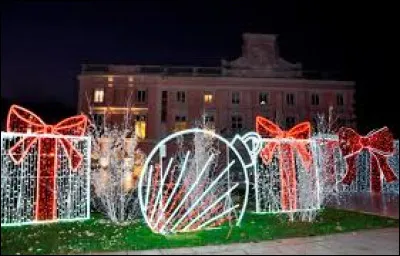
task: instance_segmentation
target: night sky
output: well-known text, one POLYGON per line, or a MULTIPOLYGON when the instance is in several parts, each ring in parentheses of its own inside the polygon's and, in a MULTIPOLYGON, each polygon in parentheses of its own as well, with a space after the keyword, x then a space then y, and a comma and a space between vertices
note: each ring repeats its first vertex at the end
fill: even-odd
POLYGON ((386 12, 391 8, 384 6, 353 6, 335 1, 328 5, 315 5, 320 1, 275 1, 267 1, 226 1, 163 1, 72 1, 68 3, 53 3, 49 1, 6 1, 1 3, 1 98, 42 102, 59 102, 75 108, 76 103, 77 77, 82 63, 117 64, 177 64, 218 66, 221 59, 231 60, 240 56, 242 40, 241 34, 247 32, 280 34, 278 41, 282 57, 292 62, 302 62, 305 70, 336 71, 341 73, 341 78, 355 80, 357 84, 357 112, 361 132, 385 125, 398 132, 399 126, 393 116, 398 116, 394 110, 396 95, 391 88, 398 86, 391 82, 388 60, 392 54, 389 45, 392 41, 394 18, 386 12))

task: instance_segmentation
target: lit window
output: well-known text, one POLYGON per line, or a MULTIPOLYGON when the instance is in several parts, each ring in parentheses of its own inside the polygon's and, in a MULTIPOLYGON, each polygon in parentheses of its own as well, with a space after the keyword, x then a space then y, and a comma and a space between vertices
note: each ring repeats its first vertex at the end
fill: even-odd
POLYGON ((138 116, 136 117, 135 126, 135 135, 140 139, 145 139, 146 137, 146 117, 144 116, 138 116))
POLYGON ((129 76, 128 79, 129 82, 133 82, 133 77, 131 76, 129 76))
POLYGON ((268 104, 268 95, 269 97, 268 93, 264 92, 262 93, 260 93, 259 96, 259 104, 263 105, 268 104))
POLYGON ((187 129, 187 124, 186 117, 184 116, 176 116, 175 119, 175 125, 174 130, 175 132, 180 131, 187 129))
POLYGON ((178 91, 177 94, 177 102, 178 102, 184 103, 185 101, 185 97, 186 99, 185 94, 185 92, 183 91, 178 91))
POLYGON ((140 102, 145 102, 146 100, 146 91, 142 90, 138 90, 137 93, 137 101, 140 102))
POLYGON ((339 106, 343 106, 344 104, 344 99, 343 94, 337 94, 337 105, 339 106))
POLYGON ((213 94, 209 92, 205 92, 204 95, 204 102, 207 103, 212 103, 213 99, 213 94))
POLYGON ((233 92, 232 95, 232 104, 239 104, 240 102, 240 93, 238 92, 233 92))
POLYGON ((293 127, 295 124, 295 118, 293 117, 286 117, 286 126, 288 129, 293 127))
POLYGON ((111 76, 108 77, 108 82, 111 83, 114 81, 114 78, 111 76))
POLYGON ((292 93, 290 93, 286 95, 286 99, 287 105, 294 105, 294 94, 292 93))
POLYGON ((104 101, 104 89, 95 89, 94 94, 94 103, 103 103, 104 101))
POLYGON ((319 95, 314 93, 311 95, 311 104, 315 106, 319 105, 319 95))
POLYGON ((235 115, 231 117, 231 128, 234 130, 239 130, 243 128, 243 121, 242 117, 238 115, 235 115))

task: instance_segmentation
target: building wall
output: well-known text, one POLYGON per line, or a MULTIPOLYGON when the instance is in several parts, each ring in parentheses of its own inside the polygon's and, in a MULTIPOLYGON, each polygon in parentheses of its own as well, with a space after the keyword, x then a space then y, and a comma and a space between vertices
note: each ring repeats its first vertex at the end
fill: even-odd
POLYGON ((147 116, 146 125, 146 142, 153 143, 164 137, 174 130, 176 116, 185 116, 188 123, 188 128, 205 113, 210 113, 214 114, 214 120, 217 132, 225 132, 231 128, 232 115, 238 115, 242 117, 243 127, 247 130, 255 130, 255 116, 260 115, 266 116, 277 121, 285 128, 285 117, 294 117, 296 123, 306 120, 311 120, 319 112, 327 113, 329 106, 333 106, 346 121, 345 125, 354 126, 354 82, 322 81, 285 78, 253 78, 231 77, 196 77, 184 76, 164 77, 160 75, 116 75, 94 74, 83 74, 79 76, 80 85, 79 98, 79 112, 87 113, 89 104, 94 106, 95 112, 102 113, 106 107, 115 116, 121 118, 123 114, 123 107, 127 107, 127 99, 132 95, 133 108, 130 110, 136 115, 143 115, 147 116), (162 91, 167 91, 168 97, 166 122, 161 122, 162 91), (94 90, 104 88, 104 103, 93 103, 94 90), (263 106, 259 104, 259 95, 263 91, 269 95, 267 104, 263 106), (138 102, 137 96, 140 89, 146 91, 146 102, 138 102), (204 103, 204 92, 211 92, 213 96, 213 103, 204 103), (310 103, 313 92, 319 95, 319 106, 314 106, 310 103), (177 91, 185 91, 185 102, 177 102, 177 91), (236 91, 240 96, 240 104, 232 104, 232 95, 236 91), (294 105, 287 105, 286 95, 290 93, 294 95, 294 105), (343 95, 344 106, 337 106, 337 94, 343 95), (87 95, 91 103, 87 104, 87 95), (111 76, 113 82, 108 81, 111 76))
POLYGON ((236 59, 231 61, 221 60, 221 67, 178 67, 123 65, 84 65, 79 80, 80 86, 78 110, 87 113, 90 105, 94 107, 94 112, 101 113, 107 110, 115 121, 121 120, 130 94, 133 95, 133 107, 128 108, 130 112, 140 117, 146 116, 146 137, 145 142, 151 144, 166 136, 174 130, 176 125, 181 125, 183 116, 188 128, 193 125, 194 121, 200 119, 203 113, 213 114, 216 131, 225 136, 230 136, 238 131, 231 131, 233 118, 240 120, 244 131, 254 130, 256 116, 260 115, 268 117, 279 123, 282 127, 287 128, 286 119, 291 118, 292 125, 305 120, 312 121, 319 112, 328 112, 329 106, 333 106, 340 114, 342 119, 347 121, 343 125, 354 126, 354 83, 345 81, 341 82, 335 81, 308 80, 303 78, 304 73, 301 63, 291 63, 285 60, 280 56, 277 41, 277 35, 243 33, 242 55, 236 59), (100 103, 93 103, 95 89, 104 89, 104 101, 100 103), (261 105, 259 101, 259 95, 263 91, 269 95, 267 104, 261 105), (214 102, 204 103, 204 92, 212 92, 214 102), (312 106, 311 101, 313 93, 319 95, 319 106, 312 106), (146 91, 146 99, 143 103, 138 101, 138 91, 146 91), (185 92, 185 102, 177 102, 177 91, 185 92), (239 93, 240 104, 231 103, 233 93, 239 93), (343 106, 337 106, 337 94, 343 95, 343 106), (167 104, 163 108, 162 101, 163 91, 167 92, 167 104), (287 94, 293 94, 293 105, 287 104, 287 94), (165 123, 161 119, 163 110, 167 110, 165 123))

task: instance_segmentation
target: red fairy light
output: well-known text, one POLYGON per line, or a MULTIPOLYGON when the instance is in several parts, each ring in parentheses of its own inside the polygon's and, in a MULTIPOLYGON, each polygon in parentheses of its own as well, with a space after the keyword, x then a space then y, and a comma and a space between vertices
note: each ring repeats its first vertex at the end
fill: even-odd
POLYGON ((35 144, 38 148, 37 165, 37 178, 35 219, 38 221, 49 220, 55 220, 57 211, 56 202, 56 180, 58 165, 57 153, 60 147, 64 150, 69 161, 71 170, 76 170, 82 165, 83 157, 68 138, 48 138, 35 136, 35 134, 70 135, 71 136, 83 136, 86 130, 88 120, 86 116, 82 115, 74 116, 66 119, 54 125, 48 125, 34 113, 20 106, 12 105, 8 114, 6 127, 8 132, 12 132, 32 134, 32 136, 26 137, 20 140, 9 150, 9 155, 16 165, 21 163, 35 144))
POLYGON ((356 165, 356 159, 360 152, 364 150, 368 151, 370 155, 370 182, 371 192, 376 193, 381 193, 382 189, 382 185, 381 172, 388 183, 398 180, 393 170, 388 163, 388 157, 394 155, 394 139, 392 134, 386 126, 380 129, 369 133, 365 136, 361 136, 351 128, 340 128, 338 132, 339 140, 339 145, 347 164, 347 171, 342 181, 344 184, 351 184, 356 177, 357 172, 356 165))
POLYGON ((312 161, 312 156, 308 149, 308 142, 304 141, 296 141, 296 139, 309 139, 311 134, 311 124, 308 122, 303 122, 295 126, 288 131, 284 131, 277 125, 268 119, 258 116, 256 119, 256 131, 263 137, 283 139, 294 139, 294 142, 286 142, 272 141, 267 143, 260 153, 262 160, 265 164, 269 164, 272 160, 275 150, 278 150, 279 160, 280 158, 279 164, 281 183, 281 198, 282 210, 293 210, 297 209, 297 190, 296 171, 294 155, 294 149, 298 152, 306 169, 310 168, 312 161))

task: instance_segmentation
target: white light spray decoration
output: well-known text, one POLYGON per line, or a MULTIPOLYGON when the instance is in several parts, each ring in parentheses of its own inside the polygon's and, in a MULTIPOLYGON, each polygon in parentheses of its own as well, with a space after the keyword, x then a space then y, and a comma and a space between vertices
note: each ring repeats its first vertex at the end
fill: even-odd
POLYGON ((244 174, 244 179, 245 193, 240 213, 236 220, 236 226, 240 225, 247 207, 249 191, 249 183, 248 168, 254 167, 254 160, 262 146, 258 144, 261 138, 257 133, 251 132, 242 136, 236 135, 231 142, 212 131, 205 129, 194 128, 177 132, 170 135, 159 142, 150 153, 147 158, 139 181, 138 190, 139 201, 144 219, 153 232, 165 235, 173 233, 195 231, 209 227, 211 224, 219 221, 225 216, 240 208, 239 204, 224 208, 222 212, 207 217, 207 214, 222 201, 230 196, 233 190, 239 187, 239 183, 232 184, 232 187, 228 186, 218 198, 212 198, 210 203, 206 198, 207 195, 220 184, 223 177, 228 173, 228 178, 230 180, 229 171, 233 165, 238 164, 244 174), (162 170, 162 164, 157 167, 152 164, 153 157, 157 156, 157 154, 162 155, 167 143, 182 136, 183 135, 201 134, 211 136, 226 146, 229 151, 233 152, 234 156, 237 161, 233 160, 226 165, 223 171, 219 173, 218 177, 205 187, 203 192, 197 196, 195 202, 190 205, 190 207, 183 208, 186 200, 189 196, 198 186, 202 186, 201 181, 206 170, 213 161, 214 155, 211 155, 194 181, 186 192, 182 200, 179 200, 178 206, 171 209, 171 202, 177 191, 180 190, 179 185, 183 179, 191 152, 187 150, 179 176, 173 186, 172 193, 168 195, 168 199, 163 201, 162 197, 165 196, 164 189, 168 175, 174 176, 176 168, 172 168, 172 163, 175 159, 169 159, 166 170, 162 170), (238 144, 245 148, 245 158, 240 154, 237 148, 238 144), (152 180, 157 172, 158 191, 155 191, 156 186, 152 180), (204 204, 196 214, 195 216, 190 215, 202 204, 204 204), (153 189, 153 193, 158 195, 150 197, 151 189, 153 189), (168 209, 171 213, 166 214, 168 209))

